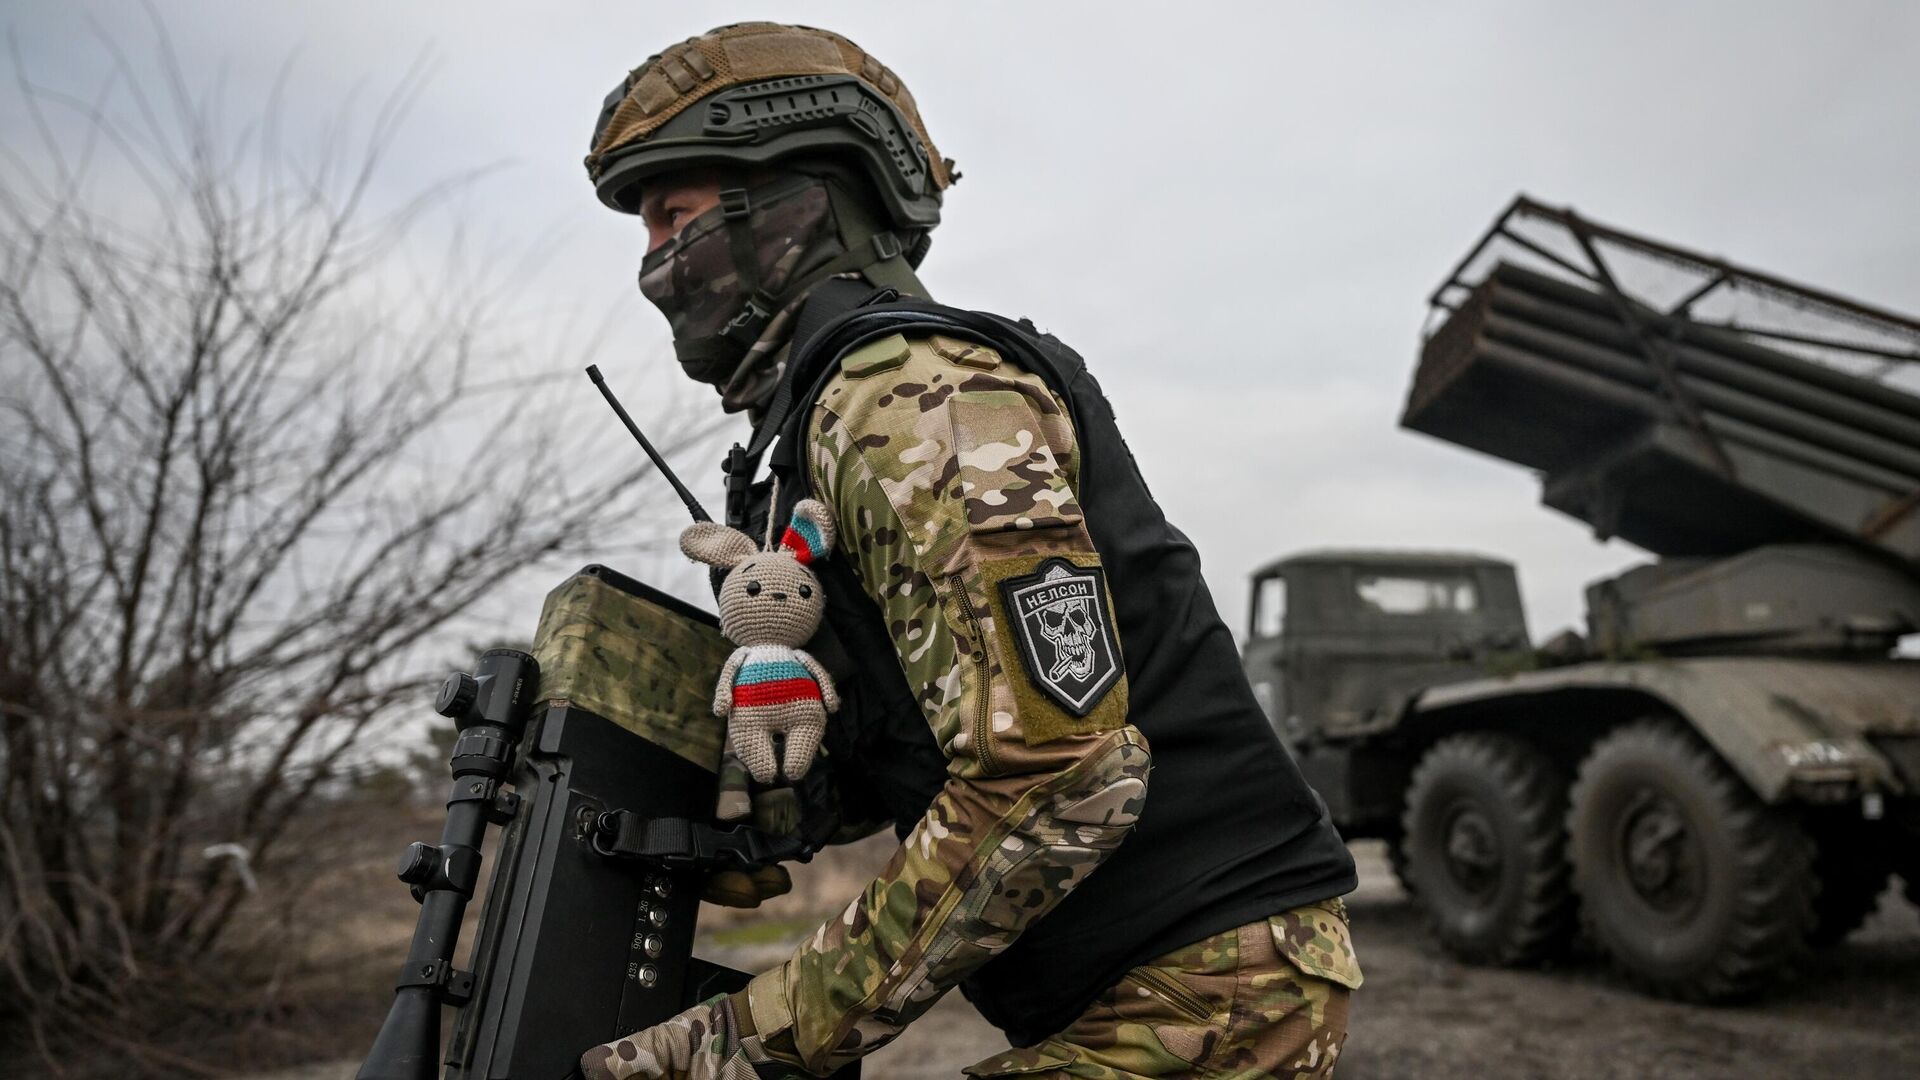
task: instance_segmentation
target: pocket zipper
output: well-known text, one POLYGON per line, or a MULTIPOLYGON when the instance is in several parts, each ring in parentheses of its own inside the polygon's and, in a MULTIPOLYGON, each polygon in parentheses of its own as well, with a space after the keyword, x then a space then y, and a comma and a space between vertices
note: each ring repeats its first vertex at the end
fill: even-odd
POLYGON ((1198 995, 1174 978, 1150 967, 1137 967, 1129 971, 1127 975, 1152 991, 1157 992, 1171 1004, 1199 1022, 1210 1022, 1213 1014, 1211 1007, 1198 995))
POLYGON ((973 728, 973 737, 985 776, 998 775, 998 764, 993 755, 991 740, 991 690, 990 671, 986 656, 984 635, 964 582, 954 579, 952 583, 973 644, 971 657, 976 669, 976 696, 978 703, 973 728))

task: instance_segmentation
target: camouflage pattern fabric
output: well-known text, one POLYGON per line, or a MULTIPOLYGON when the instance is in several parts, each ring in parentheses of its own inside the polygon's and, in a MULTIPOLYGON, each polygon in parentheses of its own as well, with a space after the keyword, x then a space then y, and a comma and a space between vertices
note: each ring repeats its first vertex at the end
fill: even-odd
POLYGON ((575 705, 603 717, 710 772, 719 769, 725 722, 712 715, 710 703, 714 681, 733 647, 716 628, 624 592, 596 577, 582 574, 570 579, 547 595, 532 649, 541 670, 541 695, 544 700, 575 705))
POLYGON ((1336 899, 1303 906, 1205 939, 1134 968, 1066 1030, 1034 1046, 1004 1051, 965 1069, 967 1075, 984 1078, 1012 1076, 1126 1080, 1149 1077, 1231 1077, 1237 1080, 1278 1080, 1331 1076, 1345 1041, 1350 993, 1362 983, 1341 900, 1336 899))
POLYGON ((856 75, 898 109, 926 151, 933 190, 946 189, 957 176, 952 164, 940 156, 920 116, 914 98, 895 73, 846 37, 826 30, 758 21, 728 24, 659 51, 628 73, 624 97, 597 136, 585 163, 590 176, 598 180, 612 155, 648 140, 677 115, 709 96, 741 84, 786 77, 843 74, 856 75))
POLYGON ((1102 724, 1057 726, 1057 738, 1029 738, 1029 724, 1044 721, 1013 693, 1015 655, 999 633, 982 568, 1001 560, 1059 554, 1078 565, 1098 563, 1072 491, 1077 461, 1073 432, 1061 404, 1041 381, 981 347, 941 337, 911 340, 896 335, 851 352, 818 401, 809 433, 815 489, 830 505, 842 530, 839 549, 892 628, 896 654, 936 739, 949 759, 947 784, 882 873, 779 968, 756 977, 746 992, 760 1045, 768 1055, 823 1074, 886 1043, 956 983, 1001 951, 1092 872, 1124 838, 1145 803, 1150 758, 1144 738, 1117 714, 1102 724))
MULTIPOLYGON (((715 818, 722 823, 748 822, 768 835, 792 835, 801 828, 801 807, 798 793, 789 785, 755 786, 748 771, 729 743, 724 749, 718 779, 715 818)), ((701 899, 726 907, 757 908, 763 901, 792 891, 791 877, 784 866, 776 864, 748 871, 724 870, 709 876, 701 899)))
POLYGON ((655 1026, 622 1039, 590 1049, 580 1057, 580 1071, 587 1080, 626 1080, 630 1077, 670 1077, 691 1080, 759 1080, 753 1060, 767 1060, 750 1052, 748 1035, 741 1024, 735 1000, 722 995, 710 999, 655 1026))
MULTIPOLYGON (((764 332, 755 346, 732 346, 717 334, 742 310, 754 289, 742 280, 724 208, 718 206, 694 218, 676 237, 644 257, 638 282, 641 292, 667 317, 677 353, 689 377, 721 388, 730 411, 762 398, 779 374, 771 359, 784 353, 767 347, 764 332)), ((824 181, 810 178, 802 181, 783 181, 750 189, 748 220, 760 294, 774 297, 845 252, 824 181)))
POLYGON ((718 776, 715 819, 724 822, 742 821, 752 813, 753 807, 751 776, 729 742, 724 747, 718 776))

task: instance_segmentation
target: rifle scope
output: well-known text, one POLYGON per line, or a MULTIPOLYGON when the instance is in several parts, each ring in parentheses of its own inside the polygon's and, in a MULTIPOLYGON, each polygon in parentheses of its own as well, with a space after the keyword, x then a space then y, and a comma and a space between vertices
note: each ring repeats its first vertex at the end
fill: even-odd
POLYGON ((505 824, 517 810, 519 797, 502 790, 537 693, 539 669, 533 656, 509 649, 494 649, 482 654, 474 674, 455 673, 441 686, 434 711, 454 720, 458 734, 450 760, 452 781, 447 801, 447 821, 438 847, 416 842, 401 857, 398 873, 422 908, 406 960, 395 983, 395 999, 357 1080, 430 1080, 439 1069, 441 1008, 468 1002, 473 990, 473 973, 454 969, 453 959, 464 912, 478 882, 484 833, 489 824, 505 824))

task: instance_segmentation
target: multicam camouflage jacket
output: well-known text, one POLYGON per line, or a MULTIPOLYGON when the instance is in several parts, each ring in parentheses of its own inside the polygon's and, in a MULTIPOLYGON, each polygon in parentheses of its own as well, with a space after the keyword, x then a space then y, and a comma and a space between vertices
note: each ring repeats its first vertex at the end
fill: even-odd
POLYGON ((1099 564, 1076 499, 1077 442, 1064 407, 1043 381, 981 346, 938 336, 911 339, 895 335, 853 350, 817 399, 808 429, 812 483, 841 525, 840 552, 887 621, 900 665, 948 762, 946 784, 881 875, 779 967, 756 978, 746 992, 759 1050, 822 1074, 885 1044, 958 982, 1006 948, 1096 868, 1123 840, 1145 803, 1150 756, 1140 731, 1127 724, 1124 668, 1070 708, 1026 678, 1000 584, 1041 573, 1078 575, 1099 564))

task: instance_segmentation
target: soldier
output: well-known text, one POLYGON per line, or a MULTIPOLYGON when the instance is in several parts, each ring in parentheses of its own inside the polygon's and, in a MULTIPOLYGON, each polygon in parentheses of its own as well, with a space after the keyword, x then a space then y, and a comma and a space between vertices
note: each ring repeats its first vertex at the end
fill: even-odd
POLYGON ((827 758, 846 820, 892 821, 902 843, 882 874, 778 966, 739 991, 582 1056, 588 1077, 826 1074, 885 1044, 955 985, 1015 1046, 965 1070, 973 1076, 1328 1076, 1345 1040, 1349 992, 1361 982, 1340 897, 1356 885, 1353 864, 1317 797, 1268 727, 1202 580, 1196 551, 1153 502, 1097 385, 1071 350, 1026 324, 934 304, 916 275, 956 168, 937 154, 909 93, 893 73, 845 37, 808 28, 753 22, 720 28, 651 56, 606 99, 586 165, 605 204, 642 217, 650 235, 639 288, 668 318, 680 364, 757 424, 752 444, 729 462, 729 517, 750 529, 809 493, 831 508, 841 534, 832 557, 816 563, 829 601, 826 626, 808 649, 832 669, 844 702, 828 729, 827 758), (766 452, 777 487, 750 479, 766 452))

